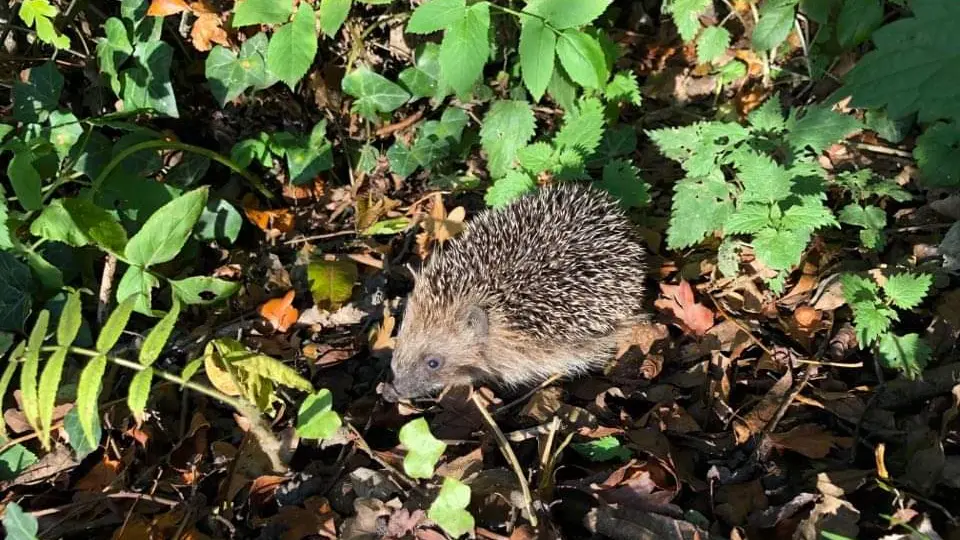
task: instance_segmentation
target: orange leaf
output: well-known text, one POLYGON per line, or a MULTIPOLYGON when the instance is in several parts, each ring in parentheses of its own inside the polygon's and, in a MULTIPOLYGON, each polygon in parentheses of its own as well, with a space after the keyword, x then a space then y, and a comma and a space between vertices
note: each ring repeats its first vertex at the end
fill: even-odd
POLYGON ((277 231, 282 234, 289 232, 293 229, 294 221, 294 216, 288 209, 268 210, 260 210, 257 203, 256 197, 249 194, 243 201, 244 212, 249 220, 262 230, 266 232, 277 231))
POLYGON ((163 17, 191 10, 190 8, 184 0, 152 0, 147 12, 147 16, 163 17))
POLYGON ((289 327, 296 322, 299 316, 299 311, 291 306, 295 295, 295 291, 291 289, 281 298, 274 298, 264 303, 260 308, 260 313, 278 332, 286 332, 289 327))
POLYGON ((229 46, 230 42, 226 32, 221 26, 223 22, 218 14, 202 13, 198 17, 193 26, 191 32, 191 39, 194 46, 198 51, 209 51, 212 47, 212 43, 216 43, 225 46, 229 46))
POLYGON ((111 485, 117 478, 120 465, 120 461, 116 460, 111 460, 105 453, 101 461, 94 466, 87 474, 76 483, 75 489, 82 491, 98 492, 111 485))
POLYGON ((679 325, 685 332, 700 336, 704 335, 714 324, 714 313, 707 307, 695 301, 693 291, 688 282, 683 281, 678 285, 660 284, 663 297, 655 300, 655 307, 671 314, 676 318, 679 325))

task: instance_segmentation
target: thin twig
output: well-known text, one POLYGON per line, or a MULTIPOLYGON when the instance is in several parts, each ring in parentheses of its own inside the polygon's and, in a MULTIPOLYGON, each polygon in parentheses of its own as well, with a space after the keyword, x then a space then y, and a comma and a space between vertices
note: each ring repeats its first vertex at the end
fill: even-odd
POLYGON ((863 368, 863 362, 849 363, 844 363, 824 361, 801 359, 796 359, 795 361, 800 364, 831 367, 844 368, 863 368))
POLYGON ((536 527, 538 522, 533 506, 533 499, 530 491, 529 484, 524 474, 521 466, 516 456, 503 433, 485 406, 480 400, 476 392, 471 392, 471 399, 494 434, 501 451, 504 456, 512 466, 520 484, 526 508, 531 525, 536 527))
POLYGON ((875 153, 889 155, 909 159, 914 159, 913 153, 897 149, 879 145, 864 143, 857 143, 856 146, 858 149, 870 151, 875 153))
POLYGON ((537 392, 563 377, 565 375, 557 373, 553 375, 521 396, 495 410, 493 414, 495 415, 499 415, 506 411, 527 400, 537 392))
POLYGON ((354 442, 358 448, 379 464, 392 475, 405 483, 420 495, 425 496, 426 492, 421 488, 417 482, 409 478, 403 473, 377 455, 367 443, 361 433, 351 423, 346 423, 347 428, 354 436, 354 442))
POLYGON ((283 245, 293 245, 301 243, 305 243, 317 240, 321 240, 344 236, 348 236, 358 234, 353 230, 345 230, 337 232, 310 236, 300 237, 285 241, 283 245))
POLYGON ((772 434, 790 406, 806 385, 817 366, 809 365, 800 379, 788 393, 780 404, 776 412, 764 428, 762 432, 766 435, 772 434))
POLYGON ((397 122, 385 125, 376 130, 375 137, 382 138, 392 134, 398 131, 404 130, 422 119, 424 114, 422 110, 402 120, 397 122))
POLYGON ((97 312, 97 321, 99 326, 103 325, 110 309, 114 278, 117 265, 117 257, 112 254, 108 254, 104 265, 99 292, 97 312))
MULTIPOLYGON (((101 495, 105 498, 110 499, 133 499, 139 501, 146 501, 170 507, 177 507, 182 502, 146 494, 123 491, 125 492, 109 493, 101 495)), ((100 502, 96 500, 84 500, 57 507, 30 512, 31 515, 36 518, 55 514, 71 508, 78 505, 85 505, 100 502)))
POLYGON ((724 318, 730 321, 747 335, 747 337, 763 350, 765 352, 772 357, 774 356, 773 352, 755 336, 753 334, 751 330, 725 310, 709 291, 704 294, 709 298, 716 308, 724 318))

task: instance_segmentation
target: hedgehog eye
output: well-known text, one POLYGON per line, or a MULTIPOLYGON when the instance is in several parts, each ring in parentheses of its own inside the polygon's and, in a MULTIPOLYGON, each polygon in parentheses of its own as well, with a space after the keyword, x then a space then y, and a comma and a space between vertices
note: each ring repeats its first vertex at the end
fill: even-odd
POLYGON ((443 359, 437 356, 428 356, 425 361, 427 368, 433 371, 438 370, 443 364, 443 359))

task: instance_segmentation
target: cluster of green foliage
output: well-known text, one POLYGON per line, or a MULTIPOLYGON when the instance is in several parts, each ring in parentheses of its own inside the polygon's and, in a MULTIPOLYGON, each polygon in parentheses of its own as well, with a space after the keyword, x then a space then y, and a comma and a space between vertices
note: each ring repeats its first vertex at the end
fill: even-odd
POLYGON ((841 276, 843 294, 854 315, 854 324, 859 345, 864 349, 871 349, 883 366, 900 371, 912 379, 920 376, 929 361, 931 350, 922 337, 916 333, 901 335, 892 330, 893 323, 899 321, 899 315, 895 308, 907 311, 918 307, 927 294, 933 278, 928 274, 899 273, 887 276, 881 288, 872 278, 853 274, 845 274, 841 276))

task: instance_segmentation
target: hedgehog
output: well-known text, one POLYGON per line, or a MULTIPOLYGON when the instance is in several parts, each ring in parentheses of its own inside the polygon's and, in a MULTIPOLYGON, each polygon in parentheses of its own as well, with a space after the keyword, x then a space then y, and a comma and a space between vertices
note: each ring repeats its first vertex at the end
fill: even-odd
POLYGON ((385 385, 382 393, 388 401, 426 397, 447 386, 483 383, 514 389, 539 382, 556 375, 573 377, 602 366, 613 359, 618 343, 644 316, 642 307, 645 277, 644 247, 618 201, 605 192, 585 185, 567 183, 543 188, 499 208, 485 210, 468 222, 463 233, 434 251, 414 279, 414 287, 406 301, 392 359, 393 382, 385 385))

